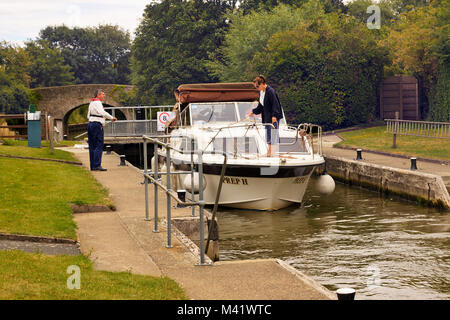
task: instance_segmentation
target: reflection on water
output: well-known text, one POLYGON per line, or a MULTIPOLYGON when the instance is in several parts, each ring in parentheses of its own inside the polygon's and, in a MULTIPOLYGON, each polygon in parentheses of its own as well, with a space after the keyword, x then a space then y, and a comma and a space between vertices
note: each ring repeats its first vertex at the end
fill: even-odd
POLYGON ((314 191, 314 180, 312 180, 304 199, 303 208, 292 207, 272 213, 222 208, 218 215, 220 235, 220 260, 268 258, 279 258, 312 277, 318 282, 333 291, 341 287, 352 287, 357 290, 356 299, 450 299, 450 213, 431 208, 426 208, 398 199, 384 198, 375 193, 337 183, 335 192, 328 196, 321 196, 314 191))

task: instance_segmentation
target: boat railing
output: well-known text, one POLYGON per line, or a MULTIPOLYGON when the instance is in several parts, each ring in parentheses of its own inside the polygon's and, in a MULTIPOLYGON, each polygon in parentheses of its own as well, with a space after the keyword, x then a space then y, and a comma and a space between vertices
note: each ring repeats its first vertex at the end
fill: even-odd
MULTIPOLYGON (((304 132, 306 137, 310 142, 311 150, 311 154, 314 160, 315 153, 315 149, 314 138, 315 136, 317 139, 317 154, 321 156, 323 155, 322 138, 322 128, 320 125, 308 123, 303 123, 298 125, 296 130, 297 134, 296 133, 296 138, 301 135, 303 135, 303 131, 304 132)), ((304 138, 304 136, 301 137, 304 138)))
MULTIPOLYGON (((314 136, 317 136, 317 153, 322 157, 322 130, 321 126, 315 124, 307 123, 303 123, 295 127, 289 126, 286 128, 296 131, 295 138, 294 142, 283 143, 279 142, 279 146, 294 146, 298 141, 300 136, 302 145, 306 144, 305 143, 305 139, 307 140, 310 147, 310 152, 308 152, 312 157, 314 159, 316 147, 314 143, 314 136)), ((205 127, 207 128, 217 130, 216 134, 210 139, 205 148, 206 150, 210 144, 213 143, 220 133, 224 130, 235 128, 248 128, 244 136, 245 137, 249 129, 252 128, 264 127, 269 126, 273 129, 275 129, 274 124, 268 124, 252 122, 253 123, 239 124, 233 124, 226 126, 218 128, 210 127, 205 127)), ((245 157, 244 155, 240 155, 240 157, 245 157)), ((236 157, 236 153, 232 154, 236 157)), ((303 148, 307 150, 306 146, 303 148)))
POLYGON ((214 221, 218 206, 218 202, 221 192, 223 179, 227 164, 227 154, 223 152, 210 152, 203 150, 195 150, 194 140, 191 139, 191 150, 181 150, 173 146, 168 142, 170 138, 190 138, 185 135, 173 135, 151 136, 143 135, 144 170, 145 200, 145 220, 149 222, 148 189, 148 182, 154 184, 154 228, 153 232, 158 232, 158 187, 166 192, 167 216, 167 248, 172 248, 171 239, 171 197, 182 206, 192 206, 192 216, 195 216, 195 206, 199 206, 200 232, 200 265, 210 265, 210 263, 205 263, 205 253, 208 249, 214 221), (221 177, 217 192, 211 219, 209 226, 208 236, 205 251, 204 232, 204 209, 205 203, 203 195, 203 155, 209 153, 222 154, 224 158, 222 168, 221 177), (189 201, 179 199, 178 194, 171 189, 171 179, 173 174, 191 174, 191 200, 189 201), (179 153, 191 155, 190 164, 190 171, 179 171, 171 172, 171 150, 179 153), (158 167, 158 146, 165 148, 166 154, 166 172, 159 172, 158 167), (154 162, 153 171, 148 171, 148 143, 152 143, 154 147, 154 162), (197 154, 198 188, 198 201, 195 201, 194 193, 194 174, 195 170, 194 155, 197 154), (167 175, 166 184, 161 183, 160 175, 167 175), (160 141, 165 140, 166 142, 160 141))

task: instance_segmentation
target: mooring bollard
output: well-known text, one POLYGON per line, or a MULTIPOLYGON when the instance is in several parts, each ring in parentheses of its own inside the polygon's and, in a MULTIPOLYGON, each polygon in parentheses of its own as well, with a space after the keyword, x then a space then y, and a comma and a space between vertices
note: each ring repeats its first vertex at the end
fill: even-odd
POLYGON ((416 160, 418 160, 414 157, 412 157, 410 158, 411 164, 410 170, 418 170, 416 163, 416 160))
POLYGON ((120 165, 118 166, 126 166, 125 159, 126 161, 126 156, 124 155, 120 155, 120 165))
POLYGON ((107 155, 111 154, 111 145, 107 145, 106 148, 106 153, 107 155))
POLYGON ((357 149, 356 151, 357 153, 356 160, 362 160, 362 149, 357 149))
POLYGON ((356 291, 352 288, 341 288, 336 291, 338 299, 339 300, 354 300, 356 291))

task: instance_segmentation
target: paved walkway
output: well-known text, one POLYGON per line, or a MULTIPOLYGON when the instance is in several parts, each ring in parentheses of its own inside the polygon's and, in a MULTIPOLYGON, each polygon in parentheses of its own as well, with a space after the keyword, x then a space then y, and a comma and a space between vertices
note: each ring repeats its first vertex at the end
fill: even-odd
MULTIPOLYGON (((410 169, 410 159, 396 157, 366 152, 363 149, 362 154, 363 161, 370 163, 404 169, 410 169)), ((335 156, 350 159, 356 159, 356 151, 338 148, 333 148, 334 144, 342 141, 338 136, 334 135, 323 136, 322 144, 323 142, 323 152, 325 156, 335 156)), ((429 173, 441 176, 449 189, 450 187, 450 165, 427 162, 417 160, 417 166, 419 172, 429 173)))
MULTIPOLYGON (((149 222, 145 220, 144 185, 142 185, 143 177, 137 169, 131 166, 119 166, 120 161, 118 154, 103 155, 102 167, 108 168, 107 172, 92 171, 93 176, 108 190, 117 210, 113 212, 95 212, 74 215, 78 228, 78 236, 81 251, 92 259, 97 269, 113 271, 129 271, 133 273, 157 276, 168 276, 180 284, 190 299, 254 299, 258 300, 319 299, 335 299, 336 296, 298 271, 275 259, 217 262, 210 266, 198 266, 199 257, 195 255, 176 237, 172 237, 173 248, 166 248, 167 238, 166 228, 160 226, 160 233, 152 232, 154 225, 151 213, 149 222)), ((84 149, 72 148, 70 149, 86 168, 89 164, 88 151, 84 149)), ((191 208, 172 209, 172 216, 191 216, 191 208)), ((159 217, 165 218, 165 194, 159 192, 160 210, 159 217)), ((151 184, 149 193, 150 213, 153 212, 153 187, 151 184)))

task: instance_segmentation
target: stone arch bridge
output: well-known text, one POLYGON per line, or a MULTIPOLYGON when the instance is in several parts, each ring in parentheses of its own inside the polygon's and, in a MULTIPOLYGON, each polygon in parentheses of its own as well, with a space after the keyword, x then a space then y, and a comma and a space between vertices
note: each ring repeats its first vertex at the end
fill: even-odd
MULTIPOLYGON (((81 84, 79 85, 73 85, 49 87, 42 87, 34 89, 37 93, 39 102, 37 104, 39 110, 44 113, 45 112, 54 117, 56 125, 62 138, 63 133, 67 133, 67 122, 71 113, 82 105, 89 104, 96 90, 101 89, 105 92, 106 96, 104 103, 103 101, 103 106, 118 107, 124 106, 118 101, 117 97, 119 90, 129 91, 133 86, 129 85, 105 84, 81 84)), ((125 110, 122 111, 128 120, 129 116, 125 110)))

